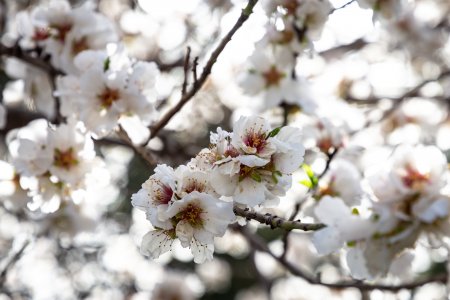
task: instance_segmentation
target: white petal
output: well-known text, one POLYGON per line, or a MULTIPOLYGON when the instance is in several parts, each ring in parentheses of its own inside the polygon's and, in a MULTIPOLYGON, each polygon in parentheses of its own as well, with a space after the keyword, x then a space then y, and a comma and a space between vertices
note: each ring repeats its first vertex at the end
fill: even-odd
POLYGON ((170 250, 173 242, 173 239, 168 236, 163 230, 155 230, 147 233, 143 238, 141 246, 141 253, 152 258, 158 258, 162 254, 170 250))
POLYGON ((148 140, 150 133, 149 129, 145 126, 139 118, 138 116, 134 115, 130 116, 122 116, 119 120, 120 125, 121 125, 131 140, 133 144, 141 144, 148 140))
POLYGON ((236 193, 233 198, 237 203, 246 204, 253 207, 262 203, 265 199, 265 189, 264 184, 256 181, 250 178, 246 178, 239 182, 238 184, 236 193))

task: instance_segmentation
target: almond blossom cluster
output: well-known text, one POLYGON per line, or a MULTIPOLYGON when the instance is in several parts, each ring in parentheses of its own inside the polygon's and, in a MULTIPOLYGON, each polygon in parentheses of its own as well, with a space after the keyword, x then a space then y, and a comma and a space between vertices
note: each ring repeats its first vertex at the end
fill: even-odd
POLYGON ((406 145, 397 147, 388 161, 366 177, 369 189, 365 195, 360 195, 358 201, 344 197, 345 194, 331 193, 321 198, 314 211, 317 218, 328 226, 314 234, 313 240, 319 253, 330 253, 342 247, 345 242, 347 246, 347 262, 353 277, 358 278, 371 278, 388 273, 392 261, 405 249, 413 246, 422 233, 430 238, 444 236, 448 233, 450 206, 450 196, 445 187, 448 182, 448 174, 446 158, 439 149, 433 146, 425 146, 421 145, 413 146, 406 145))
POLYGON ((36 7, 30 12, 22 12, 18 14, 17 19, 19 32, 22 37, 21 41, 22 47, 29 48, 41 47, 45 53, 50 55, 52 65, 57 68, 69 73, 79 72, 75 67, 73 63, 75 56, 85 50, 92 49, 103 49, 108 43, 117 41, 118 37, 113 24, 108 18, 94 11, 95 7, 90 2, 73 9, 68 1, 64 0, 62 1, 51 1, 46 5, 41 5, 36 7))
POLYGON ((157 115, 155 109, 156 98, 154 86, 159 75, 159 71, 155 63, 131 60, 120 48, 116 51, 110 54, 106 51, 96 51, 90 50, 82 52, 75 58, 74 63, 80 75, 68 75, 59 78, 57 94, 61 97, 61 115, 68 117, 73 117, 83 122, 88 130, 97 138, 103 138, 119 125, 124 129, 134 143, 138 144, 147 140, 150 133, 148 127, 157 115))
POLYGON ((199 263, 212 259, 214 248, 214 238, 223 236, 229 224, 234 222, 233 203, 251 207, 276 203, 290 187, 292 181, 291 174, 303 163, 304 149, 301 143, 301 134, 299 130, 289 126, 272 129, 267 121, 260 117, 241 117, 234 125, 233 132, 228 132, 218 128, 217 133, 211 133, 211 144, 208 149, 204 149, 186 166, 182 165, 175 170, 165 165, 159 165, 152 176, 143 184, 141 189, 132 197, 132 205, 145 211, 148 219, 155 228, 143 237, 141 252, 154 258, 169 250, 174 240, 178 237, 183 247, 190 247, 195 261, 199 263))
POLYGON ((50 213, 56 211, 62 203, 68 201, 78 203, 83 200, 83 195, 91 184, 104 186, 109 183, 109 174, 104 168, 104 163, 95 153, 93 141, 81 124, 72 120, 68 123, 57 126, 50 125, 45 119, 39 119, 29 123, 27 126, 10 132, 8 136, 9 144, 9 151, 13 168, 15 174, 9 179, 15 187, 15 192, 20 193, 24 190, 32 201, 29 205, 34 211, 38 209, 43 213, 50 213), (93 176, 98 178, 92 181, 93 176))
POLYGON ((306 1, 292 0, 283 1, 267 0, 263 4, 270 21, 267 26, 266 34, 260 41, 255 44, 255 49, 248 61, 247 72, 240 76, 239 83, 244 93, 264 99, 263 109, 275 107, 281 103, 287 103, 297 105, 307 113, 313 113, 317 105, 308 96, 305 79, 295 76, 296 57, 304 52, 308 48, 312 48, 312 41, 319 38, 325 23, 331 10, 331 5, 328 0, 320 1, 311 0, 306 1))

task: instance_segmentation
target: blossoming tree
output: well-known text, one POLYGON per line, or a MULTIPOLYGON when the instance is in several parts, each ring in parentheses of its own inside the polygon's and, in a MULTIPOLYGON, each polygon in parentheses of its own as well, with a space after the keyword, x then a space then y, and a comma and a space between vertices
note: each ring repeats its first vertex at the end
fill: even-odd
POLYGON ((450 118, 449 112, 450 78, 450 2, 435 0, 396 1, 392 0, 259 0, 133 1, 118 0, 79 1, 53 0, 49 1, 0 1, 1 57, 0 152, 0 296, 5 299, 330 299, 445 299, 449 296, 450 184, 450 118))

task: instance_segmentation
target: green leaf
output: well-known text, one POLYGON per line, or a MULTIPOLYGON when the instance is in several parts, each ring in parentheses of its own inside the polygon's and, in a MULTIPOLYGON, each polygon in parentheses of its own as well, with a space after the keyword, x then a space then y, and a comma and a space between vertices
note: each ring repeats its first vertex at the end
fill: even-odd
POLYGON ((356 245, 356 241, 349 241, 345 244, 349 247, 355 247, 356 245))
POLYGON ((305 164, 302 164, 301 167, 305 172, 309 179, 310 180, 311 188, 317 186, 318 182, 318 178, 315 175, 312 169, 309 165, 305 164))
POLYGON ((111 63, 110 57, 107 57, 104 62, 103 69, 104 72, 108 71, 110 67, 110 63, 111 63))
POLYGON ((305 186, 309 188, 313 188, 311 187, 313 186, 311 181, 309 179, 305 179, 300 181, 299 182, 299 183, 304 185, 305 186))
POLYGON ((307 164, 302 164, 301 167, 305 172, 309 178, 311 178, 315 176, 313 171, 311 167, 307 164))
POLYGON ((261 182, 262 181, 261 177, 258 173, 254 172, 253 171, 250 175, 250 176, 253 180, 257 182, 261 182))
POLYGON ((266 139, 272 137, 276 136, 280 131, 282 127, 278 127, 269 132, 266 138, 266 139))

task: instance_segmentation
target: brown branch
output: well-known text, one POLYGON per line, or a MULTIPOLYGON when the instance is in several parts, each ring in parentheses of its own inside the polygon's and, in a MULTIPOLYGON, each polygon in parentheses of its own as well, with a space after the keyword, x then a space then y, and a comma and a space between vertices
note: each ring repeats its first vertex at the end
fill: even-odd
POLYGON ((149 165, 150 166, 154 166, 158 164, 158 163, 157 159, 155 159, 151 152, 151 150, 141 145, 135 145, 131 140, 128 135, 123 128, 119 124, 119 128, 117 131, 117 135, 130 147, 144 159, 149 165))
POLYGON ((2 269, 0 272, 0 290, 2 288, 8 272, 15 263, 20 259, 24 252, 27 246, 29 245, 30 241, 26 240, 23 244, 18 251, 14 253, 10 253, 9 258, 5 258, 4 264, 2 261, 2 269))
POLYGON ((357 0, 351 0, 346 3, 338 7, 332 9, 330 13, 331 14, 332 14, 336 11, 344 8, 356 1, 357 0))
POLYGON ((25 51, 21 49, 17 43, 14 46, 10 47, 0 44, 0 55, 4 55, 16 58, 28 64, 40 69, 45 72, 51 77, 54 77, 58 75, 65 75, 62 71, 55 68, 49 63, 38 57, 30 52, 25 51))
POLYGON ((213 66, 222 52, 225 47, 231 40, 236 31, 241 27, 251 14, 258 0, 249 0, 248 4, 242 11, 240 16, 235 24, 229 32, 224 37, 216 48, 212 53, 203 69, 201 74, 197 81, 196 80, 189 90, 183 95, 178 103, 171 109, 156 123, 150 127, 151 131, 151 135, 145 144, 147 144, 150 139, 156 136, 161 129, 168 123, 175 114, 179 112, 184 105, 198 92, 206 81, 211 72, 213 66))
POLYGON ((446 283, 448 275, 447 273, 441 274, 443 273, 431 277, 415 281, 396 285, 382 284, 368 284, 362 281, 341 281, 333 283, 322 282, 319 278, 314 277, 290 262, 284 257, 280 257, 274 254, 262 240, 257 236, 251 233, 245 227, 234 226, 234 229, 240 232, 252 246, 259 250, 267 253, 288 270, 292 275, 297 276, 305 280, 309 283, 315 285, 320 285, 337 290, 349 288, 356 288, 362 291, 378 290, 382 290, 396 292, 405 289, 413 289, 432 282, 446 283))
POLYGON ((318 53, 321 56, 327 60, 337 57, 341 58, 342 55, 349 51, 359 50, 363 48, 369 43, 365 41, 366 40, 360 38, 348 44, 337 46, 333 48, 328 49, 318 53))
POLYGON ((187 86, 188 84, 189 70, 189 66, 191 49, 188 45, 184 63, 184 79, 182 87, 182 95, 183 97, 186 93, 187 86))
POLYGON ((315 231, 325 227, 325 225, 318 223, 319 224, 311 223, 302 223, 299 221, 291 221, 269 214, 263 214, 252 211, 247 208, 242 208, 235 205, 233 209, 234 213, 238 216, 244 217, 248 220, 255 220, 263 224, 269 225, 272 229, 275 228, 280 228, 288 231, 296 229, 306 231, 315 231))

